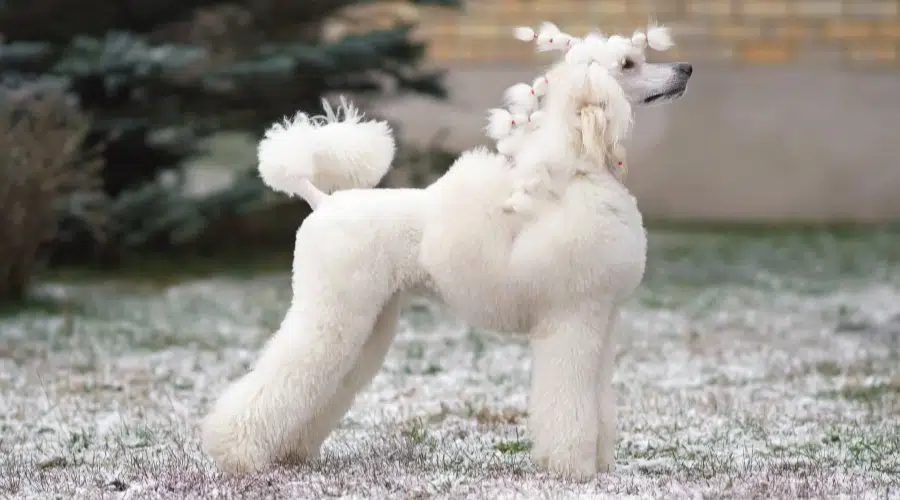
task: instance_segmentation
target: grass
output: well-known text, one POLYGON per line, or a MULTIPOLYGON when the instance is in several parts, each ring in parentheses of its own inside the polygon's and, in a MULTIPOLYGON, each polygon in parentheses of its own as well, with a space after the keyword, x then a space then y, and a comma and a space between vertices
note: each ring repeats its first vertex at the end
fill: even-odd
POLYGON ((719 498, 789 498, 822 497, 893 498, 900 496, 900 342, 900 233, 889 228, 855 231, 732 232, 662 229, 650 232, 650 260, 644 285, 626 308, 619 333, 617 377, 620 437, 616 451, 618 471, 585 484, 571 483, 539 472, 530 461, 527 428, 528 349, 524 341, 474 330, 429 302, 417 301, 405 311, 398 337, 382 370, 326 444, 322 460, 297 468, 276 467, 252 477, 225 478, 200 451, 196 424, 218 392, 251 364, 259 347, 279 323, 290 299, 289 256, 231 256, 225 259, 143 260, 112 276, 96 270, 67 270, 47 275, 26 306, 0 311, 0 498, 286 498, 486 498, 708 497, 719 498))
POLYGON ((821 394, 825 397, 837 398, 866 403, 875 403, 887 398, 900 400, 900 381, 893 381, 888 383, 884 383, 868 386, 848 386, 838 390, 826 391, 821 394))
POLYGON ((493 445, 494 449, 504 454, 515 454, 524 453, 530 450, 533 444, 529 441, 516 438, 513 440, 503 440, 493 445))

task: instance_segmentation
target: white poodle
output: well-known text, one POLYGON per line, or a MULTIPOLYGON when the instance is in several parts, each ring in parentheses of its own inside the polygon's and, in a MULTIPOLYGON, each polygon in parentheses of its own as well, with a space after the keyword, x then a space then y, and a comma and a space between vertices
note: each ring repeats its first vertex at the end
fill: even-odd
POLYGON ((326 116, 310 117, 300 113, 291 121, 273 126, 259 145, 259 170, 264 181, 274 189, 303 197, 315 209, 297 232, 293 266, 293 300, 278 331, 269 339, 253 369, 226 389, 202 424, 203 447, 221 469, 234 473, 256 471, 278 461, 301 461, 313 458, 360 391, 376 374, 393 339, 402 297, 408 291, 423 291, 441 300, 470 323, 486 329, 526 335, 532 344, 533 360, 528 429, 536 462, 551 471, 582 479, 613 468, 616 422, 613 387, 614 329, 619 308, 641 282, 645 265, 646 242, 641 213, 620 178, 625 166, 621 142, 631 129, 631 105, 671 100, 683 94, 692 71, 689 63, 652 64, 645 61, 645 47, 664 51, 672 44, 667 29, 655 27, 628 37, 593 34, 575 39, 546 22, 538 34, 527 28, 516 29, 517 38, 536 42, 539 49, 567 51, 534 85, 517 84, 506 93, 510 110, 492 110, 488 131, 498 142, 499 154, 480 148, 464 153, 441 179, 424 189, 372 189, 389 169, 394 153, 394 141, 387 123, 363 120, 347 101, 336 111, 326 105, 326 116))

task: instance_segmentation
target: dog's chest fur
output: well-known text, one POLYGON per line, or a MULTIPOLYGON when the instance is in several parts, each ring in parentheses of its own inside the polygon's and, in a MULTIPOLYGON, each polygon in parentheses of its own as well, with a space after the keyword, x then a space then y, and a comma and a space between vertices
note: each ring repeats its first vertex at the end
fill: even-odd
POLYGON ((506 212, 501 208, 508 197, 514 182, 508 167, 486 158, 475 158, 469 165, 459 164, 428 190, 430 203, 425 216, 420 255, 420 264, 434 293, 467 321, 480 327, 509 332, 526 331, 548 311, 581 301, 611 297, 617 301, 631 295, 643 276, 646 242, 641 217, 633 198, 616 179, 575 180, 564 191, 559 199, 538 204, 528 216, 506 212))

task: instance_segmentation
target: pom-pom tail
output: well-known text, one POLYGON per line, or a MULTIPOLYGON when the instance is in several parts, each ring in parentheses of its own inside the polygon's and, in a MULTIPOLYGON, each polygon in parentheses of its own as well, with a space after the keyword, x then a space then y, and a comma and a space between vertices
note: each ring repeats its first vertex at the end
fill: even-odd
POLYGON ((271 125, 258 145, 258 170, 263 182, 274 190, 301 197, 315 207, 327 198, 327 193, 337 190, 374 187, 387 172, 391 165, 395 151, 394 138, 387 123, 380 121, 362 121, 362 116, 352 104, 342 98, 340 106, 335 109, 323 100, 324 115, 311 117, 300 112, 292 119, 271 125))

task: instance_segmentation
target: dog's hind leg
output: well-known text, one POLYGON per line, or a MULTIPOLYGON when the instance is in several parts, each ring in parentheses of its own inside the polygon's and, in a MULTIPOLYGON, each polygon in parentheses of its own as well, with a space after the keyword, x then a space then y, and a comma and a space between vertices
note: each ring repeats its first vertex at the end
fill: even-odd
MULTIPOLYGON (((531 340, 533 357, 531 391, 529 405, 530 412, 528 425, 533 441, 532 455, 537 463, 553 472, 580 479, 592 477, 602 465, 597 451, 610 445, 601 427, 605 410, 601 410, 601 404, 608 404, 608 397, 603 393, 607 356, 604 351, 612 348, 609 328, 612 305, 603 303, 573 305, 547 315, 531 332, 531 340)), ((604 452, 603 460, 609 460, 609 455, 604 452)))
POLYGON ((397 294, 388 303, 380 313, 371 334, 362 349, 355 365, 345 377, 330 400, 302 430, 294 448, 289 450, 284 462, 297 463, 317 457, 322 444, 349 410, 358 393, 368 385, 378 372, 382 365, 395 336, 402 302, 401 295, 397 294))
POLYGON ((377 295, 361 293, 356 301, 342 289, 335 294, 321 289, 303 289, 302 298, 297 296, 280 328, 266 345, 252 371, 229 386, 220 397, 203 422, 202 437, 203 447, 221 469, 231 473, 251 472, 262 469, 288 454, 308 424, 334 396, 341 382, 356 363, 362 349, 372 333, 376 320, 393 293, 383 301, 377 300, 377 295))

